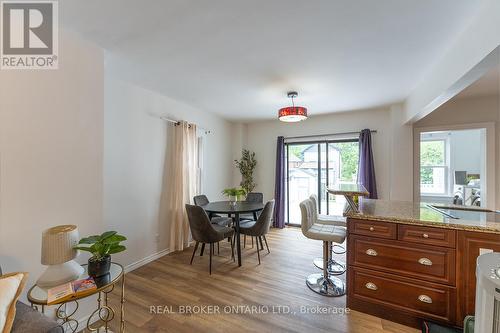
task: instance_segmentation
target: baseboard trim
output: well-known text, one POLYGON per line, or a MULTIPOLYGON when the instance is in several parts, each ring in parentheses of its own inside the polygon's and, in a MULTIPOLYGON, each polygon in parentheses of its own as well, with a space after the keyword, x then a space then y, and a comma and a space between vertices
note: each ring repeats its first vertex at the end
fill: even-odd
POLYGON ((128 273, 145 265, 166 255, 172 252, 168 248, 155 253, 154 253, 148 256, 130 264, 126 266, 125 267, 125 273, 128 273))

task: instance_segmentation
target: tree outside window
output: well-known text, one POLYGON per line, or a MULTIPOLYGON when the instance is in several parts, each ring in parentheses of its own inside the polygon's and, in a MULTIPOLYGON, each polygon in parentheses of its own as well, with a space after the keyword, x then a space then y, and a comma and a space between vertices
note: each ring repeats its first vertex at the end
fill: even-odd
POLYGON ((421 195, 447 195, 447 186, 448 168, 446 154, 446 140, 442 139, 437 140, 429 140, 421 141, 420 146, 420 179, 421 195))

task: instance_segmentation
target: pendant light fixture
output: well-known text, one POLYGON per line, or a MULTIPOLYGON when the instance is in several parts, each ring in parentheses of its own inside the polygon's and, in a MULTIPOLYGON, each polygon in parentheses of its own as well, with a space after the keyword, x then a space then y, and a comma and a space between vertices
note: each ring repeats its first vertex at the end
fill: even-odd
POLYGON ((278 115, 280 121, 287 122, 298 122, 307 119, 307 108, 299 106, 295 106, 294 102, 294 98, 298 96, 298 93, 294 91, 286 93, 287 95, 292 101, 292 106, 281 108, 278 115))

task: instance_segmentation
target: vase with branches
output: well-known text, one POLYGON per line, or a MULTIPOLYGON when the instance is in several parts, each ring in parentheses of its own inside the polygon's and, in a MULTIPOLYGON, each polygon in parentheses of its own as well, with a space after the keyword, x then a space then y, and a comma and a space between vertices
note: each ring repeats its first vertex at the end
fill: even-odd
POLYGON ((240 185, 247 193, 251 193, 257 184, 254 182, 253 175, 257 162, 255 158, 255 153, 250 151, 246 149, 242 149, 242 157, 238 160, 234 160, 236 166, 239 170, 242 176, 242 181, 241 179, 240 185))

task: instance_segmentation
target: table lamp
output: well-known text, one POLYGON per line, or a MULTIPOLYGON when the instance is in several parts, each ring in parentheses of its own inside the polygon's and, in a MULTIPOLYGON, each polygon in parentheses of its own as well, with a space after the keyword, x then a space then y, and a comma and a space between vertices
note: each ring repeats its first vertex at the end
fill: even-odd
POLYGON ((77 257, 78 251, 72 248, 79 242, 79 235, 77 226, 73 225, 61 225, 47 229, 43 232, 42 237, 41 264, 48 266, 43 274, 37 280, 37 285, 42 288, 50 288, 71 281, 78 279, 82 275, 84 271, 83 267, 73 260, 77 257))

